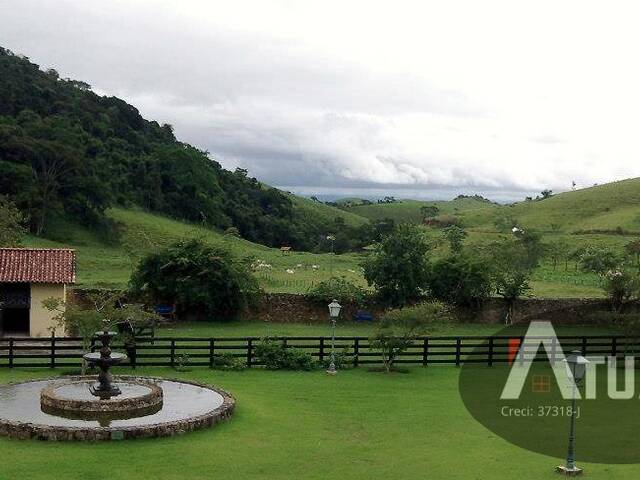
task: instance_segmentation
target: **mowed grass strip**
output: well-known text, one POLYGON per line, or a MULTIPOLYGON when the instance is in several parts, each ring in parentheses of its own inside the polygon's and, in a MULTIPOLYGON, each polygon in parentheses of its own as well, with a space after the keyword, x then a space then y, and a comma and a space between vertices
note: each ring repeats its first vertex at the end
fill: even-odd
MULTIPOLYGON (((0 479, 64 480, 163 480, 224 478, 233 480, 272 479, 395 479, 556 479, 553 467, 563 460, 533 453, 510 444, 478 424, 466 411, 457 391, 458 368, 446 367, 409 368, 409 373, 388 375, 370 372, 364 368, 342 371, 333 378, 321 372, 277 372, 258 369, 240 372, 221 372, 202 368, 180 373, 169 369, 139 369, 137 373, 195 380, 222 387, 232 392, 237 398, 237 412, 232 419, 214 428, 171 438, 105 443, 64 443, 0 439, 0 454, 3 458, 0 479)), ((592 479, 631 479, 640 476, 640 465, 580 464, 592 479)), ((0 382, 17 381, 63 373, 44 369, 37 371, 0 370, 0 382)))

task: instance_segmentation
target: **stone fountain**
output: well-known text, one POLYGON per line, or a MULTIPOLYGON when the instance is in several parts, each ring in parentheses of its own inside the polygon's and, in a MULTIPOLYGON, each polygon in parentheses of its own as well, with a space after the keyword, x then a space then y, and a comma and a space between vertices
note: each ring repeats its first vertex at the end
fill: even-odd
POLYGON ((91 365, 97 366, 101 370, 97 376, 83 376, 42 380, 0 386, 0 435, 21 438, 32 438, 52 440, 106 440, 171 435, 210 426, 234 413, 235 400, 227 392, 200 384, 149 377, 129 376, 112 376, 110 369, 122 363, 127 358, 126 354, 111 351, 111 341, 116 334, 106 328, 102 331, 95 333, 101 344, 100 351, 84 353, 83 359, 91 365))

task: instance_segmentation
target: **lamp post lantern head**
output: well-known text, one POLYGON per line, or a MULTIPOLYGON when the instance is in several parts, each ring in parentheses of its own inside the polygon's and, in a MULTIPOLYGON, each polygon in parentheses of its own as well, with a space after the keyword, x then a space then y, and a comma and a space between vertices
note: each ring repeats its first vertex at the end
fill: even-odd
POLYGON ((586 370, 586 365, 590 363, 589 360, 582 356, 580 350, 575 350, 568 355, 564 361, 566 364, 567 370, 567 374, 570 380, 574 381, 575 383, 579 383, 584 377, 586 370))
POLYGON ((342 307, 335 299, 328 305, 330 317, 334 319, 338 318, 342 307))

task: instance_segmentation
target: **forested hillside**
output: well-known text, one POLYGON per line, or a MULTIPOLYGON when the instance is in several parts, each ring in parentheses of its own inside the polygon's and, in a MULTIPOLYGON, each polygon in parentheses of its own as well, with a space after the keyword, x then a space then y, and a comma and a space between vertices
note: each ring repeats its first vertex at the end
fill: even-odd
POLYGON ((311 217, 284 193, 260 183, 245 170, 227 171, 206 152, 177 140, 170 125, 145 120, 135 107, 115 97, 99 96, 84 82, 61 78, 55 70, 43 71, 28 59, 0 47, 0 194, 8 195, 24 214, 33 233, 44 235, 51 220, 62 215, 95 228, 114 230, 104 211, 113 206, 133 206, 222 230, 235 227, 243 238, 271 246, 287 245, 306 250, 322 248, 326 235, 344 222, 343 213, 334 208, 335 218, 328 216, 311 217))

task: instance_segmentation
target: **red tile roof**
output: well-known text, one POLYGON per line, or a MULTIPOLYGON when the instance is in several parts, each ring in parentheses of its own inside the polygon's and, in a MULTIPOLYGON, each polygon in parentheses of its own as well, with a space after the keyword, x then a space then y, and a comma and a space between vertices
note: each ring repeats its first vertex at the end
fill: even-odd
POLYGON ((70 249, 46 249, 24 248, 0 248, 0 283, 16 283, 20 282, 31 283, 75 283, 75 251, 70 249))

